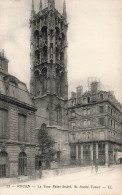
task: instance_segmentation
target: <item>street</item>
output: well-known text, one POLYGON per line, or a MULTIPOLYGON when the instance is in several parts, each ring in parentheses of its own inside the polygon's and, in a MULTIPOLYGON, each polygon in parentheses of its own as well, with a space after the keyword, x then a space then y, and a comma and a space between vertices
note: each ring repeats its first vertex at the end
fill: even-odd
POLYGON ((101 195, 118 195, 122 194, 122 186, 121 188, 122 182, 122 166, 115 166, 108 168, 103 167, 99 167, 99 168, 97 175, 93 169, 93 173, 90 168, 83 169, 82 171, 65 175, 62 175, 49 178, 43 178, 39 180, 26 182, 17 184, 14 184, 9 187, 4 187, 0 188, 0 195, 6 194, 13 195, 17 195, 22 194, 22 193, 31 195, 36 194, 65 195, 90 195, 94 194, 101 195))

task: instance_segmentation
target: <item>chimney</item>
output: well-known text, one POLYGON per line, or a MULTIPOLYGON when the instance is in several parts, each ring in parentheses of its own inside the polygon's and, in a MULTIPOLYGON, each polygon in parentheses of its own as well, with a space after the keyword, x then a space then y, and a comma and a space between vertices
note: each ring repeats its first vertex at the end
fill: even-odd
POLYGON ((8 62, 9 62, 4 53, 4 50, 3 50, 1 51, 0 52, 0 71, 4 72, 8 72, 8 62))
POLYGON ((91 92, 92 94, 96 94, 98 91, 98 83, 99 82, 95 81, 91 83, 91 92))
POLYGON ((78 86, 76 89, 76 92, 77 104, 80 104, 81 102, 81 98, 83 94, 83 87, 82 86, 78 86))
POLYGON ((76 93, 72 91, 71 94, 71 98, 76 98, 76 93))

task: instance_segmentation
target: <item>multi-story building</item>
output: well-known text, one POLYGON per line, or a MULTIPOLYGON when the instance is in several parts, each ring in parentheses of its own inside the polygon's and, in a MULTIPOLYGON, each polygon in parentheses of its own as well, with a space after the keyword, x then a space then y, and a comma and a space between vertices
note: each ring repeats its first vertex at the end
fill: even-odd
POLYGON ((70 153, 72 161, 82 164, 90 164, 97 161, 100 164, 104 165, 117 163, 118 158, 117 155, 120 152, 122 152, 122 106, 115 98, 112 92, 103 91, 98 89, 98 82, 95 81, 91 83, 91 89, 83 94, 83 90, 82 86, 77 87, 76 93, 72 92, 71 98, 69 101, 69 122, 71 131, 70 132, 70 138, 69 138, 71 153, 70 153))
POLYGON ((66 6, 65 1, 63 7, 63 14, 60 14, 55 7, 55 0, 48 0, 48 4, 46 8, 42 9, 42 1, 40 1, 39 11, 37 14, 34 9, 34 3, 32 0, 32 7, 30 23, 31 33, 31 38, 30 42, 31 50, 31 71, 30 88, 30 92, 36 107, 38 108, 36 114, 37 115, 36 120, 36 130, 40 129, 42 124, 45 123, 49 132, 55 140, 55 148, 57 151, 57 158, 62 159, 63 164, 69 155, 68 134, 68 118, 67 114, 68 102, 68 92, 67 69, 67 28, 68 26, 67 21, 66 6))
POLYGON ((25 175, 31 175, 35 168, 35 112, 36 110, 34 106, 29 93, 25 84, 17 79, 17 78, 13 76, 8 73, 8 61, 5 56, 3 50, 0 54, 0 177, 11 177, 25 175))

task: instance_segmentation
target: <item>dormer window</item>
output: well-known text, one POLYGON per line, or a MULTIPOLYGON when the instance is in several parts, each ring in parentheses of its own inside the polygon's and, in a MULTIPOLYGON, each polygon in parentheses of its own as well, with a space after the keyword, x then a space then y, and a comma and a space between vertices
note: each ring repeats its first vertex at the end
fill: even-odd
POLYGON ((86 104, 86 98, 83 98, 83 103, 86 104))
POLYGON ((89 104, 90 102, 90 97, 87 97, 87 100, 89 104))
POLYGON ((75 117, 75 110, 72 110, 71 113, 71 117, 75 117))
POLYGON ((5 79, 6 93, 7 95, 15 98, 18 98, 18 80, 14 77, 12 76, 8 76, 3 79, 5 79))
POLYGON ((102 94, 100 94, 100 100, 103 100, 104 99, 104 95, 102 94))

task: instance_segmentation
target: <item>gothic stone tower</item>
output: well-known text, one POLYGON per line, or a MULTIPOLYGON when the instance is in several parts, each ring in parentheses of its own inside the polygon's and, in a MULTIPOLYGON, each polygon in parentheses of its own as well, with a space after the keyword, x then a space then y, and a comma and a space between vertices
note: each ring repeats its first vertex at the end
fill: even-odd
POLYGON ((32 6, 30 23, 31 31, 31 55, 30 53, 31 61, 31 73, 30 88, 30 92, 35 102, 35 104, 38 109, 37 114, 41 117, 37 117, 37 128, 41 126, 42 123, 46 123, 46 125, 51 126, 60 127, 63 129, 68 129, 67 111, 68 97, 68 92, 67 69, 67 28, 68 26, 67 21, 66 6, 65 1, 63 7, 63 14, 61 15, 55 8, 55 0, 48 0, 48 6, 44 9, 42 9, 42 1, 40 1, 39 12, 35 13, 33 0, 32 2, 32 6))

